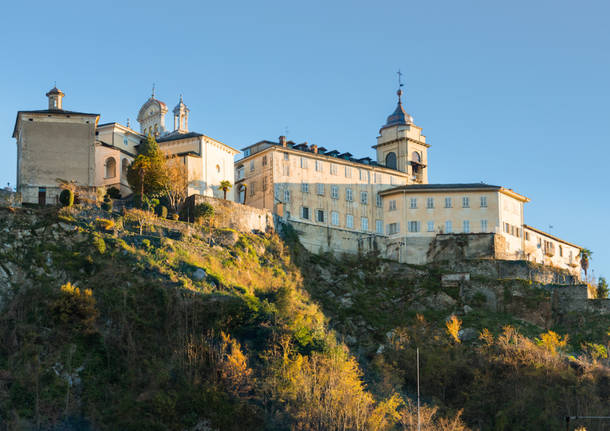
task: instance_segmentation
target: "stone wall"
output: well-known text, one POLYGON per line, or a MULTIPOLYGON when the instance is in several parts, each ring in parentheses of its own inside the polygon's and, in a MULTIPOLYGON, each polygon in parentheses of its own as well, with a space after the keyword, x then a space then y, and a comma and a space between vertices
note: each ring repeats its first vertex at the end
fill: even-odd
POLYGON ((320 253, 329 252, 337 254, 347 253, 351 254, 364 253, 375 251, 383 254, 385 250, 385 237, 374 234, 367 234, 328 226, 324 226, 301 222, 290 219, 287 223, 293 227, 298 234, 301 244, 309 251, 313 253, 320 253))
POLYGON ((226 200, 200 195, 192 195, 187 200, 183 214, 193 222, 193 210, 195 205, 206 202, 212 205, 215 209, 214 220, 215 225, 225 228, 230 228, 238 231, 249 232, 256 230, 263 232, 271 231, 276 229, 276 222, 272 213, 268 210, 260 209, 226 200))
POLYGON ((0 189, 0 207, 14 207, 21 206, 21 198, 19 194, 15 192, 2 189, 0 189))
POLYGON ((600 314, 610 314, 610 299, 588 299, 587 289, 587 285, 567 286, 558 286, 548 285, 543 288, 550 290, 552 295, 552 301, 553 311, 560 314, 574 312, 590 312, 600 314))

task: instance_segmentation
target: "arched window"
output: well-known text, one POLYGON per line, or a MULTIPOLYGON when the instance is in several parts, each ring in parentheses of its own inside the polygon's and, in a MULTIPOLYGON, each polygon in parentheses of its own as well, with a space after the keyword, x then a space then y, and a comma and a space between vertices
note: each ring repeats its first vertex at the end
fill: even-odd
POLYGON ((397 169, 397 163, 396 154, 393 152, 391 152, 386 155, 385 163, 386 167, 393 169, 397 169))
POLYGON ((420 154, 416 151, 415 150, 412 154, 412 161, 419 163, 421 163, 421 158, 420 154))
POLYGON ((116 177, 116 160, 112 157, 110 157, 106 159, 105 166, 105 178, 112 178, 116 177))

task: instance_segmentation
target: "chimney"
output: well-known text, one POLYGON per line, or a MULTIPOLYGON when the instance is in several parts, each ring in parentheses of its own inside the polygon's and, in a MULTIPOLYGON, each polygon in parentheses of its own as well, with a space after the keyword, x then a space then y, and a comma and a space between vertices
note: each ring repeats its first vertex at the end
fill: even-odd
POLYGON ((310 146, 312 152, 317 154, 318 152, 318 146, 314 144, 312 144, 311 147, 310 146))
POLYGON ((279 141, 280 145, 282 145, 284 147, 288 146, 287 145, 286 136, 283 135, 279 137, 279 141))

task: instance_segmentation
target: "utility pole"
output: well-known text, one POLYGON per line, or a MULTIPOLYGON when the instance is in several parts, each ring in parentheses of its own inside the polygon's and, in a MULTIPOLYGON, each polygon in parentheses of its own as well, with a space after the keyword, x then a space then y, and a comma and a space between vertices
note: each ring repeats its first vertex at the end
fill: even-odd
POLYGON ((418 423, 417 428, 418 431, 421 431, 420 414, 420 381, 419 360, 419 348, 416 349, 417 355, 417 419, 418 423))

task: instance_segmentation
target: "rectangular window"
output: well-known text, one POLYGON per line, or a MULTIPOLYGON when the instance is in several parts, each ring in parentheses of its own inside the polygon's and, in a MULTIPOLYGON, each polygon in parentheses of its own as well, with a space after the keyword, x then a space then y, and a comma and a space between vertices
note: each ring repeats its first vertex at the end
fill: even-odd
POLYGON ((283 153, 284 155, 284 157, 283 157, 285 161, 288 161, 289 159, 289 154, 287 153, 283 153))
POLYGON ((319 222, 323 223, 325 220, 324 211, 319 209, 317 210, 316 211, 316 218, 317 222, 319 222))
POLYGON ((470 233, 470 222, 468 220, 464 220, 463 223, 463 232, 466 233, 470 233))
POLYGON ((301 218, 304 219, 308 220, 309 218, 309 208, 307 207, 302 207, 301 210, 301 218))
POLYGON ((376 233, 379 234, 383 234, 383 220, 376 220, 376 233))
POLYGON ((306 169, 308 168, 307 158, 301 157, 300 160, 300 164, 301 168, 306 169))
POLYGON ((351 188, 346 188, 346 201, 351 202, 353 201, 353 193, 351 188))
POLYGON ((382 207, 382 198, 378 193, 376 196, 376 206, 380 208, 382 207))
POLYGON ((415 233, 420 231, 420 222, 418 221, 409 221, 408 224, 408 231, 412 233, 415 233))
POLYGON ((487 232, 488 230, 488 221, 486 220, 481 220, 481 232, 487 232))
POLYGON ((434 221, 428 221, 427 226, 427 231, 430 232, 434 232, 434 221))
POLYGON ((337 165, 335 164, 331 164, 330 167, 330 174, 333 175, 337 175, 337 165))
POLYGON ((244 157, 248 157, 250 154, 250 149, 248 148, 249 149, 245 149, 243 153, 244 153, 244 157))
POLYGON ((346 166, 345 169, 345 177, 347 178, 351 178, 352 176, 352 171, 351 167, 346 166))
POLYGON ((318 172, 322 172, 322 162, 318 160, 315 160, 315 170, 318 172))
POLYGON ((308 193, 309 191, 309 184, 307 183, 302 183, 301 185, 301 189, 302 193, 308 193))
POLYGON ((331 214, 331 224, 335 226, 338 226, 339 224, 339 213, 335 211, 332 211, 331 214))
POLYGON ((462 200, 462 207, 465 208, 469 208, 469 197, 463 197, 462 200))
POLYGON ((255 182, 251 182, 249 190, 250 190, 250 196, 253 196, 255 193, 256 184, 255 182))
POLYGON ((529 232, 525 232, 525 239, 526 241, 530 241, 530 236, 529 232))
POLYGON ((368 203, 368 192, 361 192, 361 202, 363 205, 367 205, 368 203))
POLYGON ((361 169, 357 170, 359 171, 359 178, 362 182, 364 179, 364 173, 366 172, 361 169))
POLYGON ((504 222, 504 232, 508 234, 509 232, 510 234, 510 225, 508 223, 504 222))
POLYGON ((390 183, 391 185, 395 185, 395 178, 394 176, 390 176, 390 183))
POLYGON ((124 145, 128 145, 128 139, 125 137, 124 136, 123 143, 124 145))
POLYGON ((331 198, 334 199, 338 199, 339 197, 339 195, 338 186, 334 185, 332 186, 331 187, 331 198))
POLYGON ((445 208, 452 208, 452 198, 450 197, 446 197, 445 200, 445 208))
POLYGON ((412 209, 416 209, 417 207, 417 198, 410 198, 410 208, 412 209))
POLYGON ((452 222, 450 221, 446 221, 445 226, 445 233, 452 233, 452 222))
POLYGON ((430 209, 434 208, 434 198, 432 197, 428 197, 426 203, 427 208, 430 209))
POLYGON ((346 216, 346 227, 349 228, 353 228, 354 223, 353 216, 354 215, 348 214, 346 216))
POLYGON ((267 164, 267 157, 265 154, 262 159, 262 166, 266 166, 267 164))
POLYGON ((268 178, 267 177, 263 177, 262 182, 262 187, 263 191, 267 190, 267 182, 268 178))
POLYGON ((391 235, 396 234, 400 231, 398 223, 390 223, 387 227, 388 234, 391 235))
POLYGON ((284 202, 290 202, 290 190, 285 190, 284 193, 284 202))
POLYGON ((367 231, 369 230, 368 223, 368 218, 366 217, 362 217, 361 220, 361 230, 363 231, 367 231))
POLYGON ((480 199, 480 207, 483 208, 487 208, 487 197, 485 196, 481 196, 480 199))
POLYGON ((237 175, 238 179, 243 179, 245 174, 244 173, 244 168, 243 166, 239 166, 237 170, 237 175))
POLYGON ((317 186, 317 194, 320 195, 324 195, 325 191, 325 188, 323 183, 318 183, 317 186))
POLYGON ((256 161, 252 160, 250 162, 250 170, 251 172, 255 170, 255 162, 256 161))
POLYGON ((560 245, 558 246, 559 256, 562 257, 563 257, 563 250, 562 245, 560 245))
POLYGON ((393 211, 396 210, 396 200, 390 200, 389 203, 389 211, 393 211))

